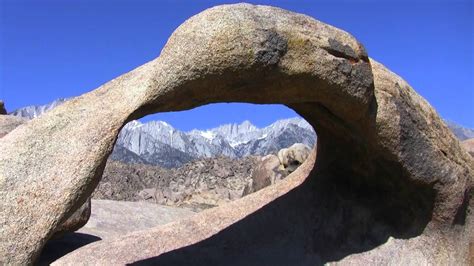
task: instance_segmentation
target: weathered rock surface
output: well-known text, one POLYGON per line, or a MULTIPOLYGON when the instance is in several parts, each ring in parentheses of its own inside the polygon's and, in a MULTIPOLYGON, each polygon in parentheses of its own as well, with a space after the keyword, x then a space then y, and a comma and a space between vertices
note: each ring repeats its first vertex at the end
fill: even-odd
POLYGON ((4 102, 0 100, 0 115, 4 115, 8 113, 7 112, 4 105, 4 102))
POLYGON ((423 262, 446 265, 468 264, 468 249, 472 234, 472 203, 470 199, 473 183, 473 159, 466 153, 435 111, 400 78, 374 61, 370 61, 362 45, 349 34, 306 16, 271 7, 238 4, 215 7, 190 18, 175 31, 158 58, 114 80, 91 92, 69 101, 0 139, 0 200, 3 204, 0 215, 0 257, 7 265, 32 263, 60 223, 86 201, 97 184, 120 129, 126 122, 150 113, 181 110, 215 102, 283 103, 295 110, 316 129, 318 136, 317 154, 318 164, 313 170, 315 153, 286 179, 241 199, 200 213, 188 218, 143 232, 132 233, 119 239, 96 242, 73 252, 59 260, 57 264, 122 264, 135 262, 162 265, 194 264, 199 265, 229 265, 258 264, 311 265, 337 261, 350 264, 398 264, 401 258, 413 259, 414 263, 423 262))
POLYGON ((143 164, 127 164, 115 161, 108 160, 100 182, 92 195, 94 199, 98 199, 122 201, 137 201, 143 199, 139 196, 139 192, 144 189, 155 187, 164 178, 168 178, 167 169, 155 166, 143 164))
POLYGON ((0 138, 4 137, 6 135, 14 129, 22 124, 24 124, 27 120, 25 119, 13 116, 5 115, 0 115, 0 138))
POLYGON ((466 140, 465 140, 461 142, 462 147, 472 156, 474 156, 474 138, 466 140))
POLYGON ((195 212, 185 208, 178 208, 143 202, 114 201, 110 200, 92 200, 92 213, 88 223, 77 232, 96 236, 102 239, 110 239, 124 235, 128 233, 142 230, 154 227, 158 225, 169 223, 195 214, 195 212))
POLYGON ((59 226, 56 230, 55 234, 52 238, 57 238, 62 236, 65 233, 70 232, 74 232, 76 231, 85 225, 88 221, 90 217, 91 213, 91 200, 90 198, 78 209, 65 221, 61 224, 59 226))
MULTIPOLYGON (((86 203, 85 203, 65 221, 57 228, 54 237, 58 237, 62 235, 67 232, 73 232, 85 225, 89 218, 90 214, 90 198, 86 203)), ((0 115, 0 139, 6 135, 19 126, 27 122, 28 120, 20 117, 7 115, 0 115)))
POLYGON ((46 245, 38 261, 39 265, 48 265, 52 262, 68 253, 75 248, 83 246, 91 242, 119 237, 132 232, 143 230, 191 216, 195 214, 193 211, 182 208, 177 208, 157 205, 152 203, 102 200, 96 200, 92 199, 92 210, 91 216, 86 225, 73 234, 69 233, 49 241, 46 245))

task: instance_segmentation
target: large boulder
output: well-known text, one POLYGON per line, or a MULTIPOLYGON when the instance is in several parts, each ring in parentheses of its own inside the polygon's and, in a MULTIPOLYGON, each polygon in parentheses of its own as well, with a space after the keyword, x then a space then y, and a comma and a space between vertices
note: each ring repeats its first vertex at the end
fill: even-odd
POLYGON ((249 194, 249 193, 257 191, 274 183, 278 180, 282 179, 284 177, 282 171, 280 171, 280 159, 275 155, 272 154, 262 157, 261 162, 257 166, 253 172, 252 175, 251 189, 244 194, 249 194))
POLYGON ((350 34, 303 15, 272 7, 239 4, 215 7, 190 18, 175 31, 158 58, 90 92, 67 102, 0 139, 0 259, 5 264, 32 264, 44 245, 60 224, 86 201, 96 186, 120 129, 126 122, 151 113, 184 110, 214 102, 282 103, 295 110, 315 128, 318 134, 317 168, 315 152, 288 178, 248 196, 179 221, 122 237, 90 244, 63 257, 57 264, 123 264, 128 263, 216 265, 271 264, 295 265, 331 263, 398 264, 401 258, 412 259, 410 262, 455 265, 468 264, 468 249, 472 234, 472 215, 473 159, 466 153, 431 106, 402 79, 368 57, 362 45, 350 34))
POLYGON ((252 183, 245 189, 244 194, 246 195, 273 184, 287 176, 301 165, 308 157, 311 151, 309 147, 301 143, 296 143, 289 147, 279 150, 277 154, 278 156, 271 154, 263 157, 255 169, 252 174, 252 183))

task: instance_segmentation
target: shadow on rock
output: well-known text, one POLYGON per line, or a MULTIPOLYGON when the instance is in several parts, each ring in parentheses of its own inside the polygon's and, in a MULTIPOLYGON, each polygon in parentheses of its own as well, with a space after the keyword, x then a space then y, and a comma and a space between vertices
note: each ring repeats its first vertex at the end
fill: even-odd
MULTIPOLYGON (((429 187, 420 186, 398 176, 379 176, 378 181, 368 182, 363 178, 348 178, 343 171, 335 175, 328 175, 319 171, 317 179, 308 179, 301 185, 257 211, 211 237, 195 244, 177 249, 153 258, 137 261, 131 265, 305 265, 321 265, 328 262, 340 260, 349 255, 370 250, 384 243, 391 237, 406 239, 420 235, 430 220, 434 197, 433 190, 429 187)), ((316 170, 311 174, 316 176, 316 170)))
POLYGON ((51 240, 47 242, 38 260, 37 265, 48 265, 63 256, 81 247, 97 241, 102 240, 99 237, 87 234, 79 233, 66 233, 63 237, 56 239, 51 240))

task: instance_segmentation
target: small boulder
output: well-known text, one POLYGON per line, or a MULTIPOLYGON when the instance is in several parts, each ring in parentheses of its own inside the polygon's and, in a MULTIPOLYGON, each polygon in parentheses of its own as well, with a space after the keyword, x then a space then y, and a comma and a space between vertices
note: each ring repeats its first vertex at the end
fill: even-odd
POLYGON ((156 189, 152 188, 150 189, 145 189, 141 190, 138 194, 139 199, 143 201, 156 201, 156 189))
POLYGON ((8 113, 7 112, 5 108, 4 103, 1 99, 0 101, 0 115, 4 115, 8 113))

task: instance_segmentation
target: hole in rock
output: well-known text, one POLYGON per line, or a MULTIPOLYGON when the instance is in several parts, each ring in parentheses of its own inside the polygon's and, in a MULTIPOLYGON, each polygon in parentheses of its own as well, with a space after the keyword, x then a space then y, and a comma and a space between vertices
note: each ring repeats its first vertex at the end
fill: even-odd
MULTIPOLYGON (((125 125, 119 135, 113 151, 108 160, 101 180, 92 196, 92 220, 80 231, 92 234, 100 226, 110 226, 105 231, 115 231, 119 235, 173 220, 238 199, 282 180, 304 162, 316 142, 316 136, 312 127, 294 111, 283 105, 263 105, 240 103, 222 103, 208 105, 185 111, 156 114, 132 121, 125 125), (137 214, 130 217, 123 217, 124 209, 137 214), (117 218, 120 222, 111 220, 117 218)), ((108 235, 98 235, 105 239, 108 235)))

